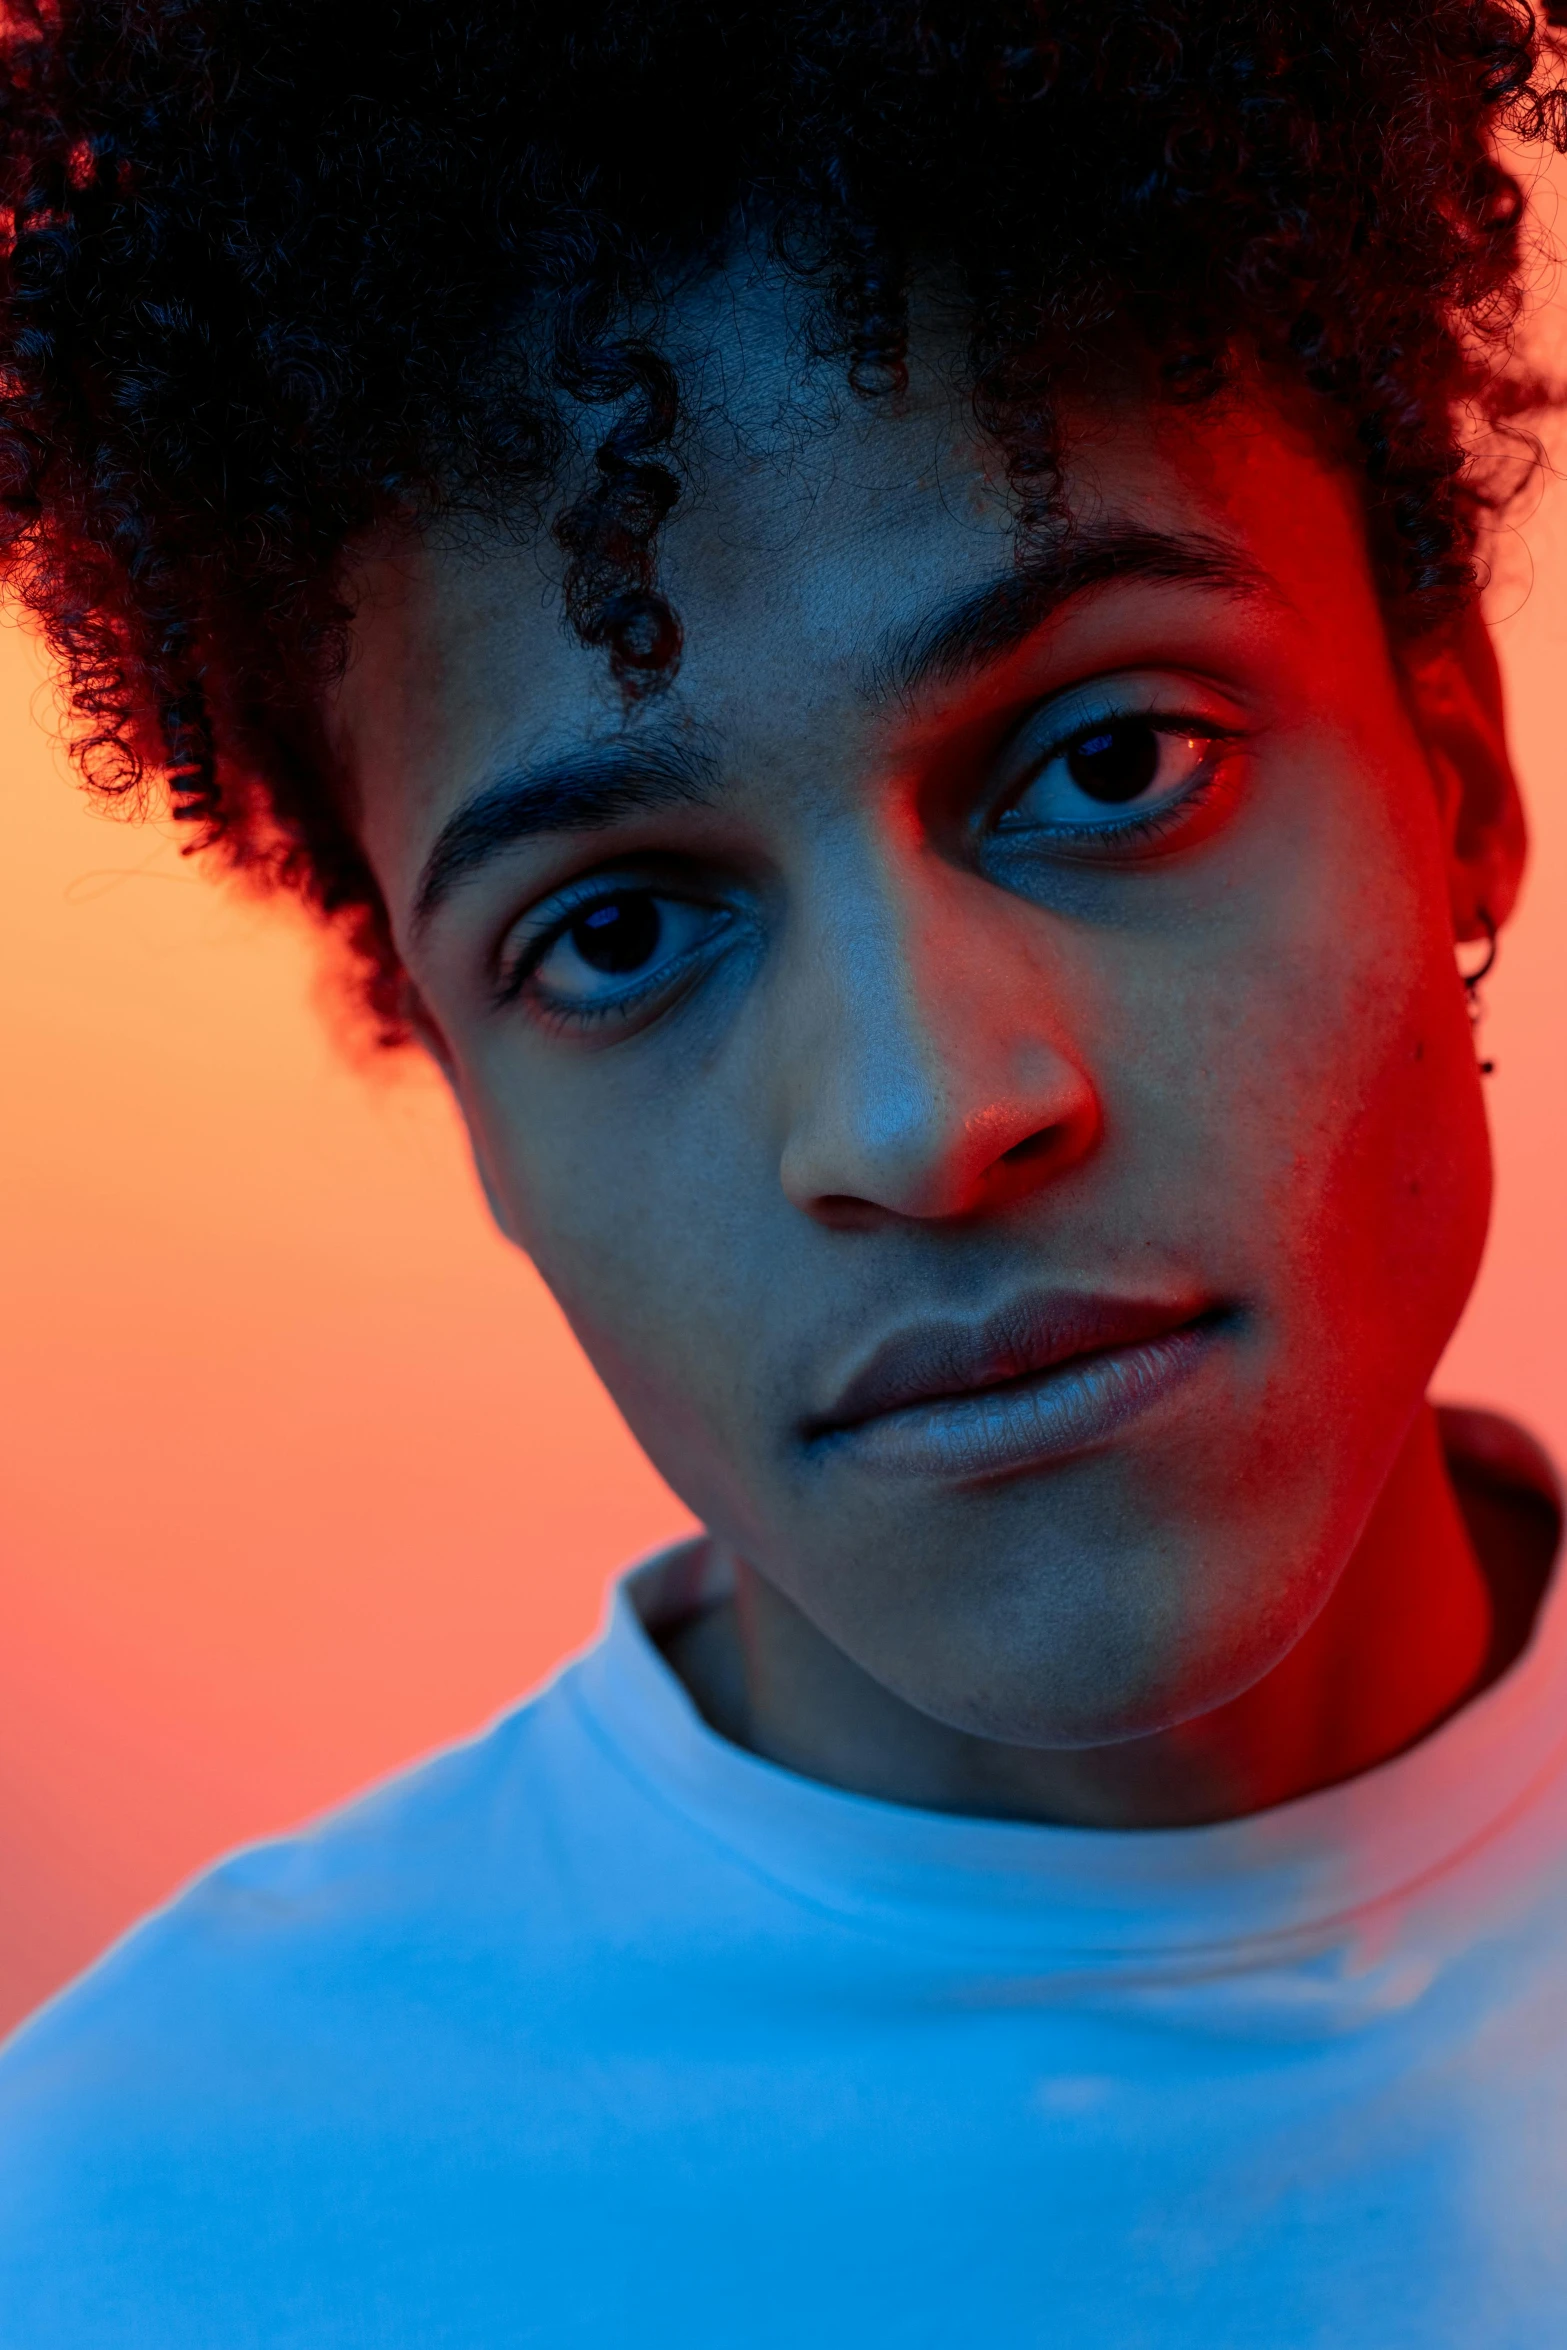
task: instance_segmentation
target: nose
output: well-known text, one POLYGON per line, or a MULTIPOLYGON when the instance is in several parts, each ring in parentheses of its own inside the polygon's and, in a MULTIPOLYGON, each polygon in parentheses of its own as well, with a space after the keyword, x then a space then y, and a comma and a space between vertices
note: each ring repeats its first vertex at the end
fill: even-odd
POLYGON ((975 876, 928 861, 928 870, 862 887, 798 944, 779 1009, 786 1126, 779 1173, 787 1198, 818 1220, 838 1225, 872 1216, 925 1220, 957 1218, 999 1209, 1052 1181, 1091 1152, 1103 1123, 1098 1093, 1070 1037, 1061 971, 1052 972, 1046 916, 975 876))

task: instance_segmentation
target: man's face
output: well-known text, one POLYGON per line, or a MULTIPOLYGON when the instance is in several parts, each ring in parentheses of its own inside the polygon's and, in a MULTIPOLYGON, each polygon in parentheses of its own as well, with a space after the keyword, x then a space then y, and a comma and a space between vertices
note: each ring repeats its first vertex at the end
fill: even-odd
POLYGON ((1080 1745, 1166 1727, 1246 1688, 1300 1636, 1347 1560, 1474 1276, 1488 1212, 1488 1157, 1471 1040, 1452 952, 1452 813, 1387 646, 1352 489, 1261 391, 1214 409, 1079 408, 1067 484, 1078 532, 1020 588, 998 466, 939 373, 919 370, 905 406, 789 402, 787 346, 752 323, 712 353, 725 393, 661 546, 662 580, 686 632, 678 679, 629 711, 597 653, 562 627, 551 542, 402 550, 366 564, 355 657, 333 709, 373 862, 503 1225, 533 1257, 642 1444, 689 1506, 858 1665, 907 1702, 956 1727, 1024 1745, 1080 1745))

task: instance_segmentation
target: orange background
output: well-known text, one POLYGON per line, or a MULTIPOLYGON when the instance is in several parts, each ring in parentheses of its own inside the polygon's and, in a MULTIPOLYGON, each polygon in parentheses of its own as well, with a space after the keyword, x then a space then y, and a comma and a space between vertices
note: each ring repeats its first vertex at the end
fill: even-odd
MULTIPOLYGON (((0 2026, 23 2012, 221 1847, 287 1824, 437 1741, 475 1726, 591 1633, 612 1569, 688 1521, 635 1449, 527 1264, 491 1234, 445 1098, 419 1063, 365 1073, 336 1047, 314 1004, 316 957, 299 918, 216 887, 181 860, 168 830, 127 827, 87 811, 50 742, 52 698, 31 642, 0 629, 0 1060, 4 1107, 0 1285, 0 2026)), ((1567 1461, 1567 1229, 1561 1211, 1567 1127, 1567 496, 1553 488, 1502 551, 1492 595, 1536 845, 1532 882, 1488 993, 1499 1201, 1487 1266, 1439 1386, 1517 1412, 1567 1461)))

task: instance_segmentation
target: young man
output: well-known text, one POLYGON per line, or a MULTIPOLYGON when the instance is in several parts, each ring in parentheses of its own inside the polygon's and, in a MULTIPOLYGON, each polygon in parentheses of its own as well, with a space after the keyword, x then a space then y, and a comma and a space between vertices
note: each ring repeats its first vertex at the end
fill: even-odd
POLYGON ((1567 1653, 1553 1477, 1521 1433, 1424 1399, 1477 1267, 1489 1201, 1483 1095, 1464 980, 1510 910, 1524 846, 1473 565, 1490 484, 1477 449, 1528 394, 1508 365, 1520 204, 1492 143, 1560 120, 1555 41, 1514 5, 999 6, 324 12, 295 0, 55 0, 11 14, 6 419, 16 578, 66 662, 100 786, 161 774, 197 838, 308 894, 351 943, 382 1022, 414 1032, 450 1075, 498 1221, 537 1261, 636 1433, 710 1533, 627 1580, 603 1641, 531 1705, 340 1815, 219 1867, 23 2031, 0 2066, 0 2343, 13 2350, 553 2344, 1528 2345, 1567 2326, 1567 1653))

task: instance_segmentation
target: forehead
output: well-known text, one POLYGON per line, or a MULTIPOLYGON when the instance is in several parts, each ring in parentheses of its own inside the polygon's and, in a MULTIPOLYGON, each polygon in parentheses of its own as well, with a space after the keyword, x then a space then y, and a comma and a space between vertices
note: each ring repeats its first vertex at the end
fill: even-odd
MULTIPOLYGON (((659 538, 660 583, 684 627, 684 653, 674 683, 645 703, 627 707, 602 650, 583 646, 562 620, 562 559, 547 525, 410 540, 365 555, 349 585, 356 610, 350 661, 328 714, 368 852, 395 911, 442 823, 490 774, 657 727, 757 775, 826 730, 837 754, 898 724, 885 689, 889 650, 911 640, 931 612, 1006 575, 1015 558, 1014 512, 1001 452, 976 428, 954 338, 937 317, 912 339, 910 389, 898 400, 860 400, 847 388, 840 363, 810 357, 790 306, 768 287, 720 282, 677 317, 676 354, 689 423, 679 451, 683 495, 659 538)), ((1287 599, 1374 601, 1355 492, 1298 412, 1261 385, 1244 386, 1210 408, 1173 407, 1133 396, 1122 377, 1113 388, 1087 381, 1062 398, 1066 510, 1073 526, 1202 535, 1269 574, 1287 599)), ((586 409, 572 417, 585 463, 612 418, 586 409)))

